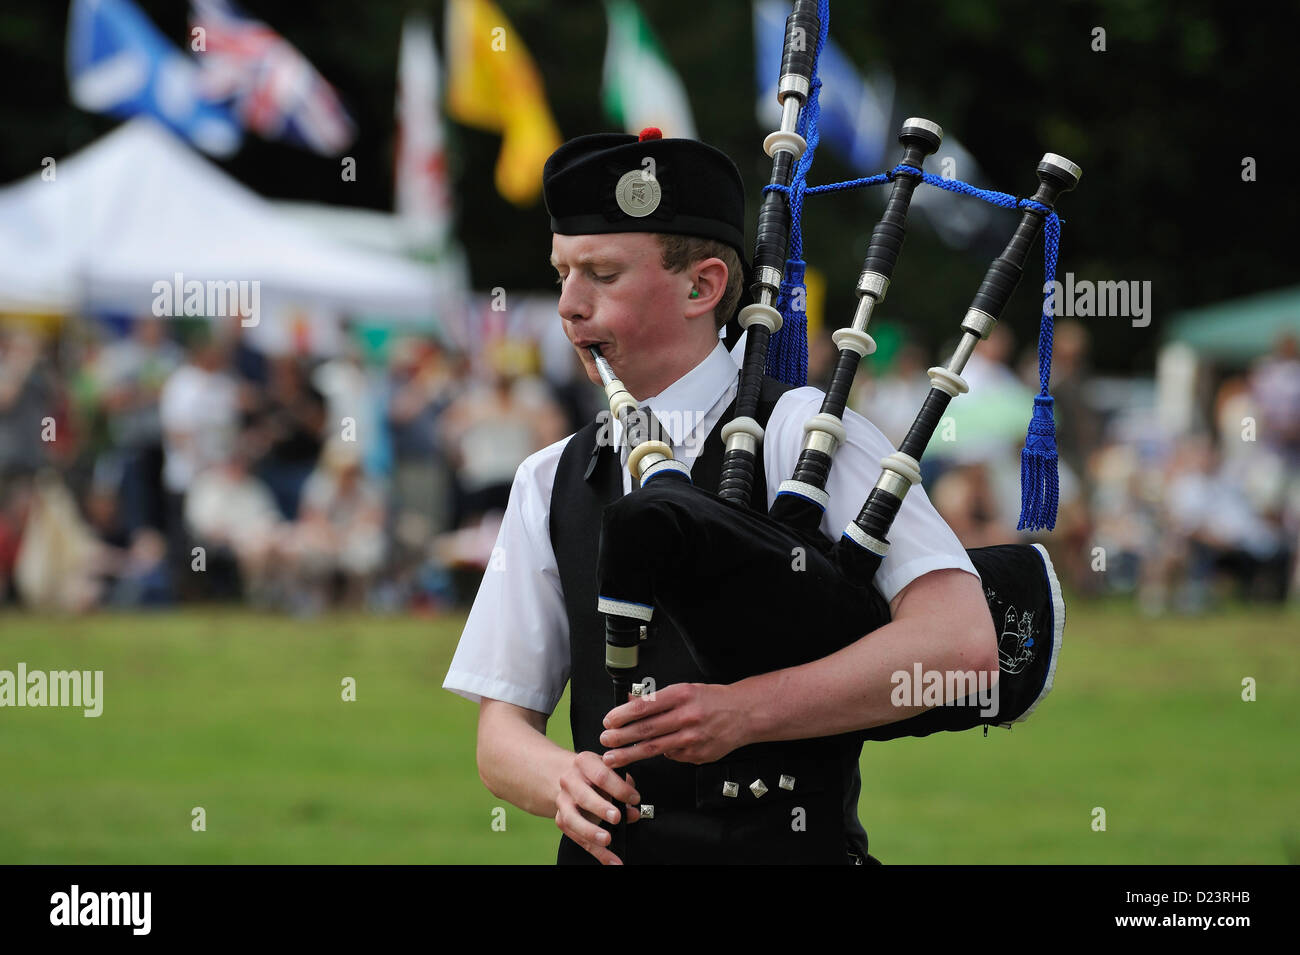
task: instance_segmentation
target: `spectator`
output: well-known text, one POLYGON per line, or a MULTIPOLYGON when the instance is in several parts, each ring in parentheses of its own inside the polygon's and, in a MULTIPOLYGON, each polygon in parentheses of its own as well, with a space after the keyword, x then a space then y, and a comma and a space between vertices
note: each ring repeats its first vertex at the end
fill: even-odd
POLYGON ((430 539, 450 528, 452 499, 450 463, 440 435, 441 419, 458 393, 458 385, 441 348, 435 344, 406 338, 395 345, 390 359, 391 393, 387 405, 387 418, 393 440, 395 525, 399 539, 413 551, 423 552, 430 539))
POLYGON ((918 344, 906 343, 901 346, 889 368, 879 378, 861 373, 856 377, 849 404, 875 424, 895 448, 899 446, 915 419, 930 389, 924 350, 918 344))
POLYGON ((363 474, 357 443, 334 438, 327 443, 318 468, 311 474, 303 490, 300 515, 291 548, 296 594, 295 601, 298 612, 317 612, 329 602, 335 580, 340 577, 344 587, 343 601, 350 606, 362 606, 385 558, 385 501, 379 486, 363 474))
POLYGON ((298 358, 290 356, 280 356, 271 361, 268 386, 260 407, 253 414, 249 439, 255 450, 255 472, 269 487, 284 518, 291 519, 298 513, 300 496, 304 485, 319 460, 325 428, 325 400, 310 380, 298 358))
POLYGON ((457 527, 490 511, 505 511, 515 471, 527 456, 564 436, 564 416, 538 380, 529 374, 534 356, 517 343, 500 342, 490 351, 491 383, 471 388, 457 398, 446 414, 444 433, 455 464, 458 489, 457 527))
POLYGON ((932 502, 948 523, 964 547, 973 548, 1005 543, 1009 537, 1004 521, 1000 518, 996 497, 992 490, 989 469, 983 462, 974 462, 955 466, 945 471, 935 483, 931 495, 932 502))
POLYGON ((160 393, 159 412, 163 432, 164 454, 163 481, 166 508, 168 544, 173 566, 184 581, 188 575, 188 542, 183 519, 183 497, 195 479, 205 468, 227 461, 233 451, 238 422, 238 390, 234 380, 227 372, 227 352, 213 337, 210 327, 203 323, 184 363, 169 376, 160 393))
POLYGON ((186 495, 184 508, 187 527, 193 538, 210 551, 224 551, 234 556, 245 596, 256 606, 268 607, 275 601, 278 573, 293 529, 282 518, 273 496, 264 484, 248 471, 247 447, 239 447, 223 464, 208 468, 198 475, 186 495))
POLYGON ((322 361, 311 374, 311 383, 325 400, 325 420, 341 434, 346 421, 354 422, 353 435, 361 449, 363 465, 367 473, 377 477, 386 477, 391 470, 389 438, 383 425, 384 403, 387 397, 382 372, 371 372, 364 366, 359 348, 353 342, 347 341, 342 354, 322 361))
POLYGON ((184 351, 167 339, 163 320, 150 316, 136 319, 129 337, 107 346, 101 352, 95 368, 107 421, 108 438, 121 460, 122 521, 129 531, 146 526, 162 530, 166 525, 162 494, 163 440, 159 402, 164 383, 184 361, 184 351))
POLYGON ((1261 586, 1280 599, 1279 580, 1284 589, 1285 552, 1280 532, 1252 509, 1241 487, 1217 465, 1216 457, 1206 437, 1192 437, 1179 442, 1166 479, 1165 512, 1166 533, 1160 539, 1160 549, 1147 577, 1149 607, 1158 607, 1171 592, 1175 607, 1182 612, 1200 612, 1208 605, 1216 572, 1225 570, 1238 580, 1240 596, 1254 596, 1261 586))
POLYGON ((1294 334, 1284 334, 1278 338, 1271 355, 1259 362, 1250 374, 1249 383, 1252 396, 1260 410, 1259 430, 1261 440, 1267 445, 1281 452, 1291 468, 1300 467, 1300 349, 1294 334))
POLYGON ((43 434, 45 427, 42 419, 55 416, 57 383, 42 355, 41 343, 35 336, 23 329, 0 330, 0 481, 7 475, 31 475, 50 461, 50 443, 43 434))
POLYGON ((14 569, 14 583, 25 605, 35 609, 82 612, 92 609, 103 595, 102 573, 111 563, 110 550, 97 539, 80 515, 73 497, 57 472, 52 469, 44 469, 36 476, 14 569))

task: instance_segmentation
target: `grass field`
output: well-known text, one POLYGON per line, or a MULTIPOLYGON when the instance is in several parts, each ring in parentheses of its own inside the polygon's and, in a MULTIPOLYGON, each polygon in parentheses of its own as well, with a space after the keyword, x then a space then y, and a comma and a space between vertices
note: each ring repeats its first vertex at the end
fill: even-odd
MULTIPOLYGON (((0 615, 0 669, 104 671, 104 713, 90 720, 78 709, 0 708, 0 863, 552 863, 558 836, 552 820, 531 817, 493 797, 478 780, 474 760, 475 706, 439 688, 460 632, 461 617, 437 620, 337 617, 307 622, 235 611, 202 609, 163 615, 97 616, 79 619, 0 615), (356 702, 341 700, 343 678, 356 680, 356 702), (206 831, 190 827, 195 806, 205 809, 206 831), (505 831, 493 830, 493 809, 505 807, 505 831)), ((1300 613, 1242 608, 1199 619, 1142 620, 1127 605, 1076 603, 1071 606, 1057 688, 1029 723, 1015 729, 872 744, 864 751, 861 811, 874 854, 887 863, 1276 863, 1300 861, 1300 747, 1300 613), (1241 701, 1243 677, 1257 680, 1257 702, 1241 701), (1092 830, 1094 806, 1106 810, 1106 831, 1092 830)), ((553 739, 568 741, 564 704, 550 723, 553 739)))

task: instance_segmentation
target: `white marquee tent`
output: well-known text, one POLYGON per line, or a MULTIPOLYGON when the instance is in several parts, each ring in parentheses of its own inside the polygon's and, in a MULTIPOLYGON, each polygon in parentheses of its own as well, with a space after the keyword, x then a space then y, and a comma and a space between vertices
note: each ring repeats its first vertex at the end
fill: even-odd
POLYGON ((439 273, 433 266, 339 242, 308 228, 235 180, 153 121, 137 118, 53 166, 53 176, 37 174, 0 190, 0 311, 67 312, 85 309, 148 314, 155 299, 155 282, 173 282, 179 272, 186 283, 259 282, 261 308, 266 314, 288 305, 423 320, 438 311, 439 273))

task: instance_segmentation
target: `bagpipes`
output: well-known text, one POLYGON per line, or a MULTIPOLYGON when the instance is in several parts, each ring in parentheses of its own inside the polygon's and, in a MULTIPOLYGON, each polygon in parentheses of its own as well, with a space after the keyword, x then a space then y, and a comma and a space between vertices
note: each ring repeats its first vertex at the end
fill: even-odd
MULTIPOLYGON (((770 513, 751 508, 755 468, 764 432, 755 417, 772 338, 782 327, 781 300, 791 236, 792 185, 808 144, 799 129, 815 134, 816 58, 826 31, 816 0, 798 0, 788 20, 778 96, 782 106, 781 127, 764 140, 774 165, 759 215, 752 275, 753 300, 737 317, 747 336, 733 419, 721 428, 726 447, 717 494, 692 485, 688 470, 662 441, 653 440, 654 425, 592 348, 614 415, 624 424, 634 491, 605 508, 601 530, 598 608, 606 620, 606 666, 614 682, 616 706, 640 690, 635 681, 639 641, 654 638, 654 620, 667 616, 710 681, 725 683, 823 658, 889 622, 890 609, 872 580, 889 550, 889 531, 909 489, 921 481, 920 459, 951 399, 969 390, 960 374, 978 342, 987 337, 1018 284, 1030 247, 1048 223, 1048 269, 1054 268, 1057 197, 1078 185, 1081 169, 1051 152, 1037 164, 1038 189, 1028 201, 986 192, 979 196, 1021 210, 1020 221, 1002 253, 991 264, 961 322, 961 338, 946 365, 929 369, 931 389, 899 449, 883 459, 880 478, 838 540, 828 541, 819 529, 828 499, 826 485, 835 450, 847 437, 842 418, 857 367, 876 347, 866 328, 874 309, 885 297, 903 241, 909 203, 919 182, 944 183, 922 172, 923 161, 939 149, 943 131, 928 119, 908 118, 900 129, 901 163, 876 180, 893 182, 884 213, 873 232, 856 288, 858 300, 851 324, 833 334, 839 355, 820 410, 805 426, 806 437, 793 476, 781 484, 770 513), (802 569, 791 568, 796 549, 807 557, 802 569), (810 51, 807 37, 822 37, 810 51)), ((880 740, 1011 723, 1026 719, 1051 688, 1064 625, 1064 606, 1050 561, 1041 546, 1013 544, 968 550, 999 630, 999 672, 993 704, 970 683, 961 697, 906 719, 853 734, 858 740, 880 740)), ((1055 471, 1044 474, 1034 441, 1050 441, 1051 399, 1038 398, 1025 455, 1026 505, 1048 498, 1030 526, 1054 525, 1055 471)))

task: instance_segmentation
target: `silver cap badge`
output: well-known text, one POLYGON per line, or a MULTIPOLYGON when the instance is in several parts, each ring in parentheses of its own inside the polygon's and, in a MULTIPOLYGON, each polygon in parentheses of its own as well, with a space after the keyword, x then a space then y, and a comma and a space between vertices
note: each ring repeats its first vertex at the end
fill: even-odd
POLYGON ((643 169, 634 169, 624 174, 618 182, 615 192, 616 201, 620 209, 629 216, 639 218, 652 214, 659 206, 662 194, 661 188, 656 178, 643 169))

